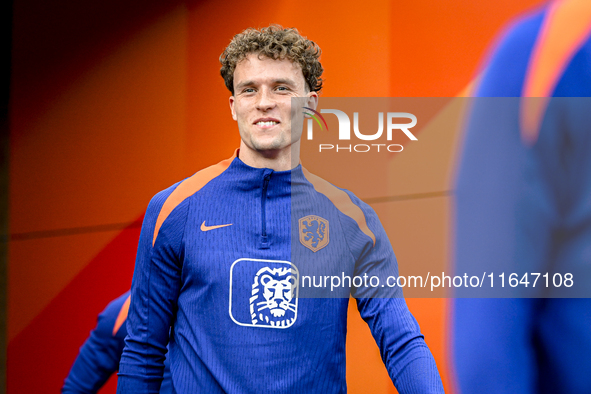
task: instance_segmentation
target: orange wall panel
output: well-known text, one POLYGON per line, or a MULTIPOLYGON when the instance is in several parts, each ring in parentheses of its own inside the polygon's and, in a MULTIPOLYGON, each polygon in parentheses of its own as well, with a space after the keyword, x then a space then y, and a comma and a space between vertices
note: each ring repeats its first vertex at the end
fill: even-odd
MULTIPOLYGON (((134 34, 130 34, 127 41, 114 47, 111 53, 92 67, 83 69, 75 82, 69 81, 38 114, 34 121, 26 117, 22 108, 13 108, 12 125, 14 132, 11 149, 10 197, 10 229, 13 234, 18 234, 130 222, 143 212, 153 194, 188 175, 183 173, 185 136, 186 74, 185 52, 186 46, 186 15, 182 7, 164 15, 134 34)), ((99 234, 90 242, 69 242, 67 248, 58 239, 52 247, 60 245, 60 253, 51 253, 51 248, 41 249, 34 255, 20 252, 20 244, 11 243, 9 274, 9 338, 19 332, 112 238, 99 234), (55 275, 47 276, 47 271, 53 271, 55 275)), ((25 84, 17 78, 13 85, 16 97, 25 84)))

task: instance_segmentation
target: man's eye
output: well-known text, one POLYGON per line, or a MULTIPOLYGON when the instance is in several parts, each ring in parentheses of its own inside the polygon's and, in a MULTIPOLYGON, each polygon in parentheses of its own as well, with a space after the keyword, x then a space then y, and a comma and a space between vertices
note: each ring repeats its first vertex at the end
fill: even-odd
POLYGON ((243 93, 251 93, 255 91, 253 88, 245 88, 243 91, 243 93))
POLYGON ((284 86, 281 86, 277 87, 277 90, 281 91, 285 91, 290 90, 286 87, 284 86))

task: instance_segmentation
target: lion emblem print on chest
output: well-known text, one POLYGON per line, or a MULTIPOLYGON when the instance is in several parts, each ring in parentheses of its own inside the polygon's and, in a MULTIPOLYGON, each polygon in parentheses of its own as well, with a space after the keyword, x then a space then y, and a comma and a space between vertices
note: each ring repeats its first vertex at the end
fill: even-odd
POLYGON ((242 258, 235 261, 230 268, 230 279, 229 310, 230 318, 237 324, 242 326, 285 329, 290 327, 297 321, 298 308, 299 272, 295 265, 288 261, 250 259, 252 258, 242 258))
POLYGON ((291 326, 295 322, 296 306, 294 293, 298 283, 298 279, 295 272, 290 268, 274 268, 264 267, 258 271, 254 279, 252 295, 250 302, 250 311, 253 324, 267 324, 272 326, 285 327, 291 326))

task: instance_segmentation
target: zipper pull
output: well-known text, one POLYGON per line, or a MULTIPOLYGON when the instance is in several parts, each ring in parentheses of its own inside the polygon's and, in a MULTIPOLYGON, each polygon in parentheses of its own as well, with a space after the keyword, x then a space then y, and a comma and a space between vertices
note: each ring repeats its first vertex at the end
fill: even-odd
POLYGON ((265 174, 263 180, 263 184, 261 198, 261 229, 262 229, 259 247, 261 249, 269 249, 269 243, 266 229, 267 221, 266 203, 267 197, 267 193, 268 185, 273 171, 265 174))

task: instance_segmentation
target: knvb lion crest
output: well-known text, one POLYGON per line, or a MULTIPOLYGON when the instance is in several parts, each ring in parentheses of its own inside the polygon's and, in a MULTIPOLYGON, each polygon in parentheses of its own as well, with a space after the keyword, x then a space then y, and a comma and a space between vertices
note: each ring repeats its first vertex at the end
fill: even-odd
POLYGON ((326 246, 329 242, 329 221, 316 215, 309 215, 299 219, 299 237, 302 244, 313 252, 316 252, 326 246))

